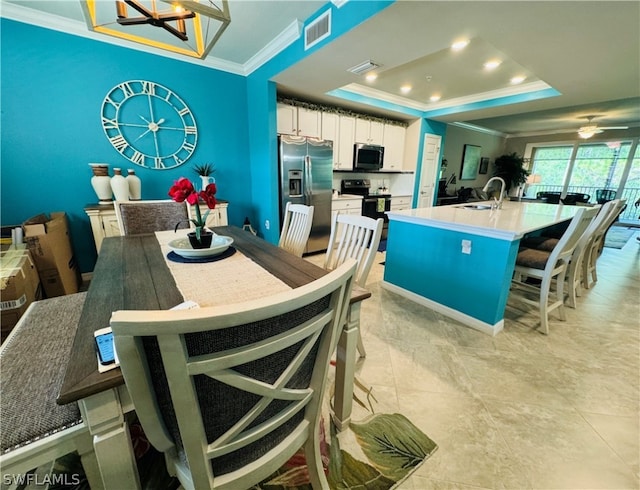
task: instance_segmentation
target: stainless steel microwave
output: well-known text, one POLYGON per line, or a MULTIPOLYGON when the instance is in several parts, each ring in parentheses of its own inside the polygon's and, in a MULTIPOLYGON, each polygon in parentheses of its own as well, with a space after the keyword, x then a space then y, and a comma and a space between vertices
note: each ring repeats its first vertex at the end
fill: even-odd
POLYGON ((354 144, 354 152, 353 171, 377 171, 382 169, 384 158, 384 147, 376 145, 371 145, 359 143, 354 144))

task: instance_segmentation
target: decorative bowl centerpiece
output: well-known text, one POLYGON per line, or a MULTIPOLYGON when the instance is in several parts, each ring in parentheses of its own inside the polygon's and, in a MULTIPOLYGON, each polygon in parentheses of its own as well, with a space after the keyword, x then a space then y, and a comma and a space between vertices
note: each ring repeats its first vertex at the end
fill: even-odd
POLYGON ((168 246, 173 252, 182 257, 190 259, 208 257, 219 255, 227 251, 234 241, 231 237, 221 235, 213 234, 212 241, 208 248, 193 248, 188 238, 186 237, 174 239, 168 243, 168 246))

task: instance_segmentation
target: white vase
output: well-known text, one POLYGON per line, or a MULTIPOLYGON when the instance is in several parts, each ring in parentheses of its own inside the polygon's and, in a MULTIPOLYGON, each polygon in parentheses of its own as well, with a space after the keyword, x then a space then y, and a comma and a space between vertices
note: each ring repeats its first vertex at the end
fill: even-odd
POLYGON ((128 184, 129 190, 129 199, 133 201, 136 200, 141 200, 141 181, 139 177, 135 173, 134 169, 129 169, 128 174, 126 178, 128 184))
POLYGON ((109 176, 109 165, 102 163, 91 163, 89 164, 92 168, 93 175, 91 179, 91 184, 99 200, 99 204, 108 204, 112 203, 112 195, 111 180, 109 176))
POLYGON ((201 180, 201 190, 205 190, 207 186, 211 183, 215 183, 215 179, 213 177, 209 176, 201 176, 203 175, 200 176, 201 180))
POLYGON ((114 168, 114 174, 111 179, 110 183, 114 196, 117 201, 129 201, 129 185, 125 177, 121 173, 121 169, 117 168, 114 168))

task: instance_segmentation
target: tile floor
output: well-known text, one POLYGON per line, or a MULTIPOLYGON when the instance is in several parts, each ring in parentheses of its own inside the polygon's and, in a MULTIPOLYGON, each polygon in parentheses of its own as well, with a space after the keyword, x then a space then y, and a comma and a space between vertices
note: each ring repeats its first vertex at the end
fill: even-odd
MULTIPOLYGON (((621 250, 606 248, 598 263, 599 280, 593 288, 583 293, 576 310, 567 308, 567 322, 560 322, 553 312, 549 337, 536 331, 536 315, 510 298, 504 331, 492 338, 381 288, 384 254, 380 255, 369 277, 368 287, 374 296, 363 304, 362 330, 368 356, 358 363, 358 378, 373 388, 379 412, 401 411, 440 446, 434 455, 399 487, 403 489, 499 488, 504 489, 640 489, 640 305, 640 244, 634 236, 621 250)), ((310 257, 311 262, 321 261, 322 257, 310 257)))

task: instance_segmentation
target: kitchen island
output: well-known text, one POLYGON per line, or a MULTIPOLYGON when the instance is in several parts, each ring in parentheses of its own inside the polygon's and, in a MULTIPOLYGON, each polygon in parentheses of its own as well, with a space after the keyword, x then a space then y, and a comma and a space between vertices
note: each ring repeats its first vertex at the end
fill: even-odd
POLYGON ((569 221, 580 208, 573 206, 505 201, 501 209, 491 209, 491 202, 483 202, 389 212, 389 226, 383 287, 415 301, 478 330, 494 335, 503 329, 505 308, 520 240, 524 235, 569 221))

